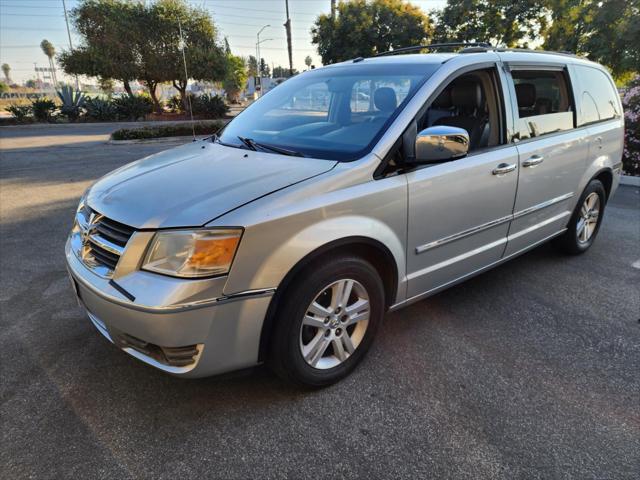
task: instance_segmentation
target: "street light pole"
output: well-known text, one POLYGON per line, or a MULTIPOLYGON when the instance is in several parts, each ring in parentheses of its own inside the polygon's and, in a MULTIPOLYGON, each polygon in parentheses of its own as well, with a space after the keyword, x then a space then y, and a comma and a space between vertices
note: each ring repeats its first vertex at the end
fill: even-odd
MULTIPOLYGON (((262 86, 261 78, 260 65, 260 48, 259 46, 261 42, 260 39, 260 35, 264 29, 265 29, 271 26, 268 24, 262 27, 257 33, 256 52, 257 57, 256 58, 257 66, 256 64, 257 73, 257 77, 260 78, 260 82, 261 88, 262 86)), ((262 88, 261 89, 260 92, 262 92, 262 88)))
MULTIPOLYGON (((70 32, 68 17, 65 0, 62 0, 65 19, 70 49, 72 52, 73 48, 72 41, 71 37, 70 32)), ((79 91, 79 86, 78 75, 76 74, 75 76, 76 90, 79 91)))

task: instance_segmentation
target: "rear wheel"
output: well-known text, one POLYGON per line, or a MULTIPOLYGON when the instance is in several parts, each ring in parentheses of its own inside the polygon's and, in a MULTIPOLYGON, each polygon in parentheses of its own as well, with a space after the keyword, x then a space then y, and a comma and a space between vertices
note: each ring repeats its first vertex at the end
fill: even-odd
POLYGON ((325 264, 317 263, 304 271, 284 294, 282 306, 278 313, 271 343, 270 363, 275 372, 285 379, 300 384, 316 387, 331 385, 350 373, 362 359, 370 346, 381 322, 384 311, 384 290, 382 282, 375 268, 359 257, 343 256, 325 264))
POLYGON ((557 243, 566 253, 573 254, 580 254, 585 252, 594 242, 600 227, 603 217, 606 200, 606 193, 603 184, 598 180, 592 180, 582 194, 567 227, 567 231, 562 236, 558 238, 557 243))

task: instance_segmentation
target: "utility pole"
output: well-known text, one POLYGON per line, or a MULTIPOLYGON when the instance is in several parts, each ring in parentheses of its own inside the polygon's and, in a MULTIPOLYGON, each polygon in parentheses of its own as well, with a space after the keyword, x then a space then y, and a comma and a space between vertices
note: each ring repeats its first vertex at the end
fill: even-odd
POLYGON ((335 20, 336 6, 336 0, 331 0, 331 14, 332 20, 335 20))
MULTIPOLYGON (((70 32, 68 17, 65 0, 62 0, 65 19, 70 49, 72 52, 73 48, 72 41, 71 37, 70 32)), ((76 90, 79 91, 79 82, 77 74, 75 76, 76 90)))
POLYGON ((261 70, 260 46, 261 42, 272 40, 270 39, 260 41, 260 35, 264 29, 265 29, 271 26, 268 24, 262 27, 257 33, 256 52, 257 57, 256 58, 256 76, 259 80, 260 88, 260 92, 259 96, 263 95, 262 94, 262 84, 261 77, 262 79, 261 70))
POLYGON ((291 26, 291 21, 289 15, 289 9, 288 0, 285 0, 286 10, 286 15, 287 19, 284 25, 286 32, 288 49, 289 65, 289 70, 290 76, 293 76, 293 72, 292 49, 291 26))

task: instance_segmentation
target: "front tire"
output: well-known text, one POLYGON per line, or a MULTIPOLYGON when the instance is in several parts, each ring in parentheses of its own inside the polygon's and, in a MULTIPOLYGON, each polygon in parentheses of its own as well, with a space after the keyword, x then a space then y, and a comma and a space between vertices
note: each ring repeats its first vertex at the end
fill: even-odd
POLYGON ((384 289, 382 282, 375 268, 362 258, 345 255, 327 262, 315 262, 298 275, 283 295, 281 306, 277 312, 275 328, 271 340, 269 362, 273 370, 283 379, 298 384, 313 387, 321 387, 335 383, 349 374, 361 361, 370 347, 382 321, 385 306, 384 289))
POLYGON ((598 180, 593 179, 587 186, 583 192, 578 202, 570 220, 567 226, 567 231, 557 239, 557 245, 566 253, 573 255, 581 254, 587 251, 594 242, 603 219, 606 200, 606 192, 602 183, 598 180))

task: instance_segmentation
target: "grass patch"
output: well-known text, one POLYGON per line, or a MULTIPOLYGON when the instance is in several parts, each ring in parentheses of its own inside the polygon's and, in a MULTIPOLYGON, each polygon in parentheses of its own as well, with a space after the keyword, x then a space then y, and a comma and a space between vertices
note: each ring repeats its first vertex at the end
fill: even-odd
POLYGON ((188 123, 170 125, 148 126, 137 128, 126 128, 115 131, 111 135, 111 140, 137 140, 159 138, 185 136, 191 136, 195 128, 195 135, 210 135, 215 133, 223 127, 227 123, 216 119, 215 121, 201 122, 194 123, 192 129, 192 124, 188 123))

